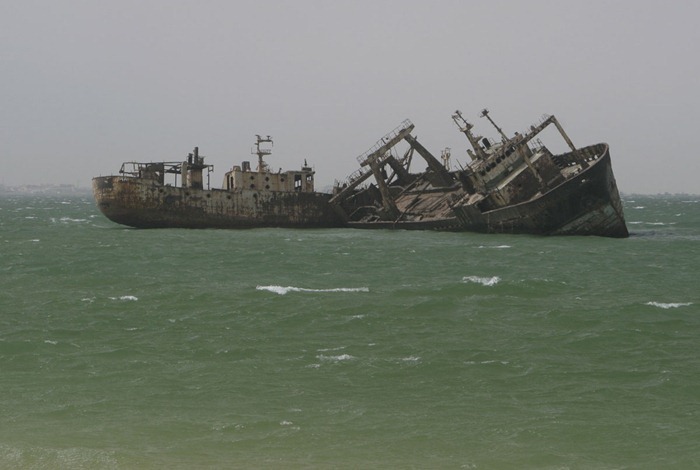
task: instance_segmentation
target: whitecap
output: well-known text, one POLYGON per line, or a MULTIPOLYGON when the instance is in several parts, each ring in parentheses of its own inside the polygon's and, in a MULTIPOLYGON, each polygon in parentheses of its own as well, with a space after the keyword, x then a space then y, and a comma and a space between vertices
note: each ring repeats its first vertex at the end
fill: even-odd
POLYGON ((636 206, 634 207, 632 208, 634 209, 645 209, 645 206, 636 206))
POLYGON ((320 355, 316 358, 322 361, 337 362, 346 361, 355 359, 355 357, 351 355, 347 354, 341 354, 343 355, 332 356, 320 355))
POLYGON ((489 277, 466 276, 462 278, 463 282, 467 283, 471 282, 472 283, 476 283, 480 284, 484 286, 493 286, 500 282, 501 278, 497 276, 489 277))
POLYGON ((345 346, 339 346, 341 347, 329 348, 325 348, 317 349, 318 352, 322 352, 335 351, 342 350, 346 348, 345 346))
POLYGON ((86 219, 75 219, 67 217, 63 217, 59 219, 62 222, 84 222, 88 220, 86 219))
POLYGON ((281 427, 282 426, 289 426, 293 424, 293 422, 285 420, 284 420, 280 422, 281 427))
POLYGON ((505 249, 512 248, 512 246, 508 245, 503 245, 489 246, 481 245, 477 248, 484 249, 482 248, 501 249, 505 249))
POLYGON ((275 293, 279 295, 284 295, 290 292, 310 292, 317 293, 340 292, 369 292, 369 287, 349 288, 342 288, 320 289, 313 289, 290 286, 283 287, 283 286, 272 285, 270 286, 256 286, 256 290, 264 290, 275 293))
POLYGON ((407 362, 419 362, 421 358, 416 356, 411 356, 407 357, 401 358, 402 361, 407 362))
POLYGON ((40 242, 40 239, 31 239, 33 240, 29 240, 32 242, 40 242))
POLYGON ((469 361, 465 361, 464 364, 467 365, 478 365, 476 364, 487 365, 493 364, 508 365, 510 361, 496 360, 491 360, 475 361, 471 360, 469 361))
POLYGON ((692 302, 678 303, 666 303, 650 301, 645 304, 646 305, 657 307, 664 309, 676 308, 693 305, 692 304, 692 302))
POLYGON ((44 340, 44 343, 54 345, 58 344, 58 342, 56 341, 48 340, 44 340))
POLYGON ((125 296, 115 297, 108 297, 112 300, 131 301, 136 301, 139 299, 135 296, 129 295, 123 295, 125 296))

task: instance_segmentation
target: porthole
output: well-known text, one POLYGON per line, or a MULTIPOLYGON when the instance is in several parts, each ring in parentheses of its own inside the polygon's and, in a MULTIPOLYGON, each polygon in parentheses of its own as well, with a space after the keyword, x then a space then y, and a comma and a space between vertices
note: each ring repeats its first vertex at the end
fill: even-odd
POLYGON ((250 187, 250 189, 255 189, 255 184, 251 184, 250 187))

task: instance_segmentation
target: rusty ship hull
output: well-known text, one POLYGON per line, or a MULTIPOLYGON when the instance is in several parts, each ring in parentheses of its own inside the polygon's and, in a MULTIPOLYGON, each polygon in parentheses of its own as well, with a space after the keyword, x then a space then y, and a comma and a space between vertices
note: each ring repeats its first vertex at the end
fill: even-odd
MULTIPOLYGON (((545 235, 588 235, 623 238, 629 235, 624 218, 623 210, 613 172, 607 144, 598 144, 595 148, 604 149, 602 156, 592 161, 590 166, 579 174, 529 201, 493 210, 483 211, 465 205, 451 204, 455 199, 463 199, 466 193, 460 188, 442 191, 432 197, 432 204, 441 205, 445 208, 445 216, 426 217, 419 220, 369 221, 348 221, 348 227, 367 229, 389 229, 463 231, 483 233, 495 233, 545 235)), ((405 207, 414 199, 414 194, 407 192, 398 201, 398 205, 405 207)))
POLYGON ((419 230, 433 230, 544 235, 588 235, 621 238, 629 236, 618 189, 612 169, 609 146, 603 143, 580 148, 575 147, 554 116, 546 116, 526 133, 507 137, 488 115, 488 110, 482 110, 482 117, 487 117, 501 134, 500 143, 472 134, 473 125, 463 119, 459 111, 452 117, 473 146, 468 152, 472 159, 471 163, 457 171, 449 171, 450 148, 444 150, 439 161, 411 135, 414 125, 407 119, 357 158, 362 167, 335 188, 331 203, 349 227, 419 230), (555 155, 536 137, 549 125, 555 126, 565 140, 571 151, 555 155), (427 170, 416 174, 410 173, 409 168, 414 151, 428 163, 427 170), (409 147, 402 158, 395 151, 395 146, 408 143, 409 147))
POLYGON ((241 165, 235 165, 224 175, 222 189, 211 189, 208 184, 213 166, 205 164, 197 146, 183 161, 142 163, 133 161, 123 163, 118 175, 95 177, 92 181, 93 194, 99 209, 109 219, 120 224, 138 228, 213 228, 230 229, 266 227, 305 228, 339 227, 342 221, 329 203, 331 195, 314 191, 314 170, 305 163, 299 170, 272 172, 262 158, 271 154, 272 138, 258 135, 252 154, 258 157, 257 169, 252 169, 250 161, 243 161, 241 165))
POLYGON ((120 176, 93 177, 93 192, 98 208, 109 219, 120 224, 137 228, 219 228, 226 229, 268 227, 308 228, 315 227, 339 227, 341 222, 328 203, 330 195, 321 193, 285 192, 243 189, 231 191, 220 189, 194 189, 159 185, 146 179, 120 176))

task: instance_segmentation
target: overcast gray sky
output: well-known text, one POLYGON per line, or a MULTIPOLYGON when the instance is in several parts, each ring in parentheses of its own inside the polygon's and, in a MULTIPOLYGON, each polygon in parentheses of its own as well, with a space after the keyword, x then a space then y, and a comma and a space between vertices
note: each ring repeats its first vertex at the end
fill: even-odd
POLYGON ((407 117, 416 125, 415 135, 435 154, 451 146, 453 158, 466 163, 467 142, 449 117, 458 108, 483 134, 495 138, 497 134, 478 114, 484 106, 507 133, 524 130, 544 113, 556 114, 577 146, 609 142, 619 188, 626 193, 699 192, 700 60, 700 1, 570 1, 516 0, 462 1, 421 0, 290 1, 78 0, 0 0, 0 183, 7 185, 58 183, 89 185, 91 177, 115 173, 123 161, 181 160, 196 145, 215 167, 213 185, 219 186, 225 170, 249 158, 255 133, 271 135, 275 141, 271 167, 298 168, 305 158, 317 169, 317 187, 327 186, 357 169, 356 157, 407 117))

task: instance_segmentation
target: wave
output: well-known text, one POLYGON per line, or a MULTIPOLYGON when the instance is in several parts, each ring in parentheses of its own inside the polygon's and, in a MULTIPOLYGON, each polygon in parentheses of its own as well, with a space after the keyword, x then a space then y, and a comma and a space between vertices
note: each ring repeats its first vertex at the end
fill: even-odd
POLYGON ((477 248, 481 249, 485 248, 498 249, 505 249, 512 248, 512 246, 510 245, 499 245, 493 246, 481 245, 477 248))
POLYGON ((341 354, 343 355, 334 356, 318 355, 317 358, 318 359, 322 361, 335 362, 339 362, 344 361, 351 360, 355 359, 355 357, 351 355, 347 354, 341 354))
POLYGON ((501 281, 501 278, 497 276, 489 277, 466 276, 462 278, 462 282, 469 283, 476 283, 480 284, 484 286, 490 286, 488 287, 494 286, 501 281))
POLYGON ((54 217, 50 218, 51 223, 55 224, 60 222, 61 223, 65 224, 70 223, 81 223, 89 221, 87 219, 79 218, 79 219, 67 217, 62 217, 58 219, 54 217))
POLYGON ((400 359, 401 361, 406 362, 411 362, 415 363, 420 361, 421 359, 421 357, 417 356, 407 356, 409 357, 404 357, 400 359))
POLYGON ((319 289, 313 289, 290 286, 276 286, 278 285, 262 286, 258 285, 255 290, 263 290, 275 293, 279 295, 284 295, 290 292, 310 292, 317 293, 340 292, 369 292, 369 287, 349 288, 341 288, 319 289))
POLYGON ((135 296, 129 295, 123 295, 125 296, 115 297, 109 297, 110 300, 131 301, 136 301, 139 299, 135 296))
POLYGON ((692 302, 678 303, 664 303, 651 301, 644 304, 647 305, 657 307, 664 309, 676 308, 693 305, 692 304, 692 302))
POLYGON ((635 221, 631 221, 627 223, 630 225, 643 225, 658 226, 675 225, 678 223, 674 222, 667 222, 669 223, 661 222, 653 222, 635 221))

